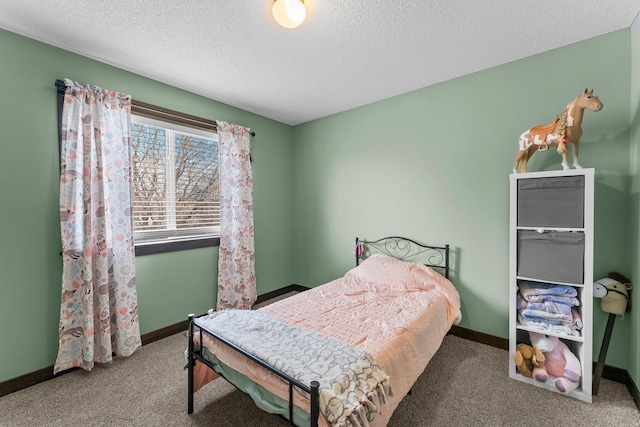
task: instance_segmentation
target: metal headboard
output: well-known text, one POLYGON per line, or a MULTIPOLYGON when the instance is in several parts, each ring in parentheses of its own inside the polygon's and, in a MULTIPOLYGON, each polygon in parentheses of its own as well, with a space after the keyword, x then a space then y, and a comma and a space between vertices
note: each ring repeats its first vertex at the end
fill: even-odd
POLYGON ((383 254, 405 261, 420 263, 433 268, 439 269, 444 271, 444 276, 449 279, 449 245, 441 246, 434 246, 424 245, 407 238, 396 236, 389 236, 377 240, 355 239, 356 247, 355 253, 356 259, 356 267, 363 260, 374 254, 378 253, 383 254))

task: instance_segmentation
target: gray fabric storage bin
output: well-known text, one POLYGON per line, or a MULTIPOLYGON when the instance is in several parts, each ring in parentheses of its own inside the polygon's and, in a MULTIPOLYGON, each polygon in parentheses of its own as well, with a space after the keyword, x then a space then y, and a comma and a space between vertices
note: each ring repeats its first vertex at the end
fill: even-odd
POLYGON ((518 230, 518 258, 517 275, 522 277, 555 282, 578 284, 582 284, 584 280, 584 255, 585 237, 584 233, 569 232, 547 231, 540 233, 534 230, 518 230))
POLYGON ((580 228, 584 227, 584 176, 569 176, 563 177, 518 179, 518 226, 533 227, 580 228))

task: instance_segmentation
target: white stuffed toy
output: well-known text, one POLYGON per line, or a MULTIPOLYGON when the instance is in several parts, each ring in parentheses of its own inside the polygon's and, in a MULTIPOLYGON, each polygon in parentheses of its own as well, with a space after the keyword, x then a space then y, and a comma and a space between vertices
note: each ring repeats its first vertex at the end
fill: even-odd
POLYGON ((568 347, 568 346, 557 337, 544 335, 539 333, 531 332, 529 333, 532 345, 543 353, 545 357, 544 369, 534 373, 534 377, 539 381, 546 382, 547 378, 544 371, 555 378, 554 383, 557 390, 563 393, 568 393, 574 390, 580 385, 581 375, 581 365, 579 360, 575 354, 568 347))

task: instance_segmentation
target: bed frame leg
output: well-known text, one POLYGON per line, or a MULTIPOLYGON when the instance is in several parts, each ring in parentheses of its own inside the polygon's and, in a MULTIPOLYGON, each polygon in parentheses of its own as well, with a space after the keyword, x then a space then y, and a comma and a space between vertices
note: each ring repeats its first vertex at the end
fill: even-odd
POLYGON ((311 412, 310 410, 311 416, 311 427, 318 427, 319 407, 319 381, 313 381, 310 383, 311 391, 311 412))
POLYGON ((188 317, 188 380, 188 414, 193 414, 194 386, 194 363, 193 350, 194 352, 193 333, 193 322, 194 314, 189 314, 188 317))

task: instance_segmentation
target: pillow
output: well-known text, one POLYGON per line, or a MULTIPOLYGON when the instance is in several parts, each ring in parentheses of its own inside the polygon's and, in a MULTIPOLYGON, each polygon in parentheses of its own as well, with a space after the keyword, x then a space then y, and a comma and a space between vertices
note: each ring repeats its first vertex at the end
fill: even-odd
POLYGON ((345 278, 371 283, 382 284, 393 286, 402 285, 408 288, 415 286, 419 286, 422 282, 429 282, 435 275, 440 275, 431 268, 424 265, 400 260, 384 254, 374 254, 366 259, 359 265, 346 273, 345 278))
POLYGON ((447 279, 428 266, 421 264, 399 260, 390 256, 379 254, 374 254, 366 259, 359 265, 346 273, 343 280, 360 288, 393 298, 415 292, 435 293, 444 297, 448 302, 448 319, 455 324, 461 320, 460 306, 460 296, 452 283, 447 279))

